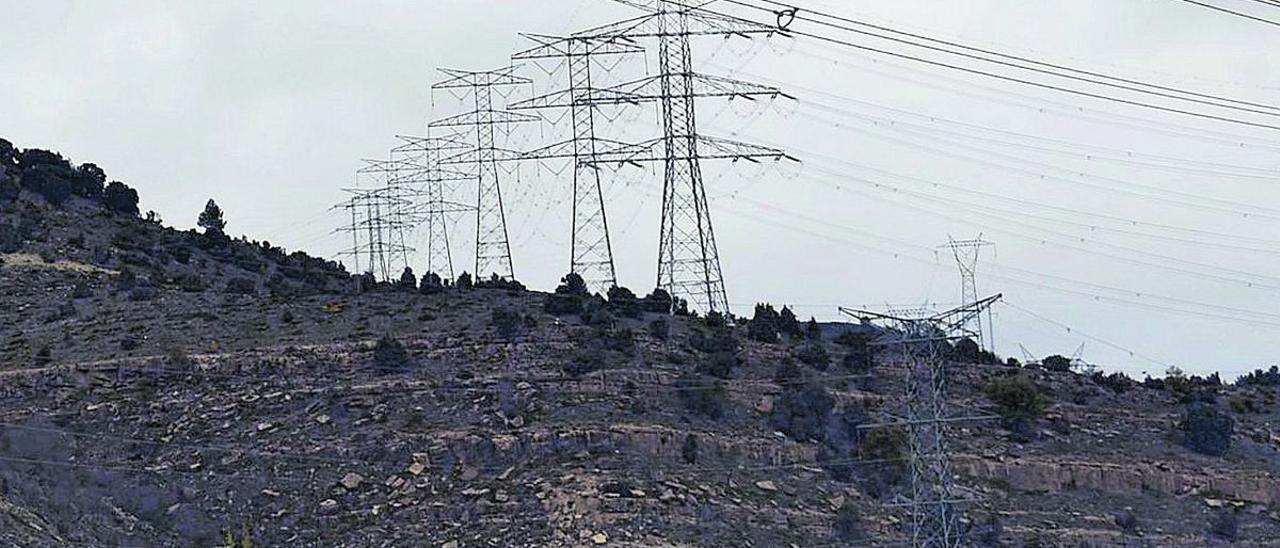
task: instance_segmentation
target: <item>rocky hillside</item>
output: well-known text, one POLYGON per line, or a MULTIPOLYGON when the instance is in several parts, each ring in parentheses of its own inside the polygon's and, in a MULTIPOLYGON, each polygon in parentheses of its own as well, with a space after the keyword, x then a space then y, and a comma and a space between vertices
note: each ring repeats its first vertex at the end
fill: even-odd
MULTIPOLYGON (((860 429, 903 409, 904 368, 892 354, 877 353, 856 333, 836 337, 766 307, 728 327, 717 320, 662 314, 662 294, 639 298, 620 290, 605 298, 586 295, 571 278, 552 295, 511 286, 363 286, 334 264, 260 243, 169 229, 104 202, 94 191, 49 200, 50 177, 74 177, 79 168, 31 168, 56 160, 0 148, 0 439, 0 544, 20 546, 225 546, 251 539, 254 546, 797 546, 903 546, 910 517, 888 504, 909 491, 904 433, 895 427, 860 429)), ((950 431, 957 482, 974 494, 964 526, 976 546, 1280 546, 1280 375, 1258 374, 1242 385, 1179 377, 1145 381, 996 362, 962 343, 950 348, 952 403, 958 413, 999 414, 1001 420, 958 424, 950 431)))

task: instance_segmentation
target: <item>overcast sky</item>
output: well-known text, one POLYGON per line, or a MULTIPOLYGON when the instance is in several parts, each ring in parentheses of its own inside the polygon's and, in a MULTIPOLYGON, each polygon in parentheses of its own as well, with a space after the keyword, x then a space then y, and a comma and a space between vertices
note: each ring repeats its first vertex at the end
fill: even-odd
MULTIPOLYGON (((699 69, 782 86, 799 101, 699 103, 702 132, 786 148, 803 162, 778 165, 707 165, 704 169, 731 303, 744 315, 755 301, 794 304, 801 315, 835 320, 837 305, 950 304, 959 299, 959 278, 951 258, 934 250, 948 238, 985 237, 997 244, 978 267, 981 293, 1003 292, 1012 307, 996 309, 996 347, 1004 355, 1071 353, 1084 341, 1086 360, 1141 376, 1173 364, 1193 372, 1240 372, 1280 360, 1280 132, 1201 120, 985 79, 802 38, 748 41, 706 38, 694 44, 699 69)), ((426 120, 464 111, 458 97, 429 91, 440 67, 484 69, 507 65, 512 52, 528 45, 517 32, 561 34, 627 17, 633 12, 608 0, 254 1, 0 1, 0 135, 19 146, 56 149, 78 162, 94 162, 139 190, 144 204, 177 228, 191 227, 208 197, 223 204, 231 232, 331 257, 348 242, 330 232, 344 220, 327 208, 342 200, 361 158, 384 158, 395 134, 424 134, 426 120)), ((1075 67, 1274 105, 1280 100, 1280 29, 1169 0, 807 2, 808 7, 1075 67)), ((523 165, 503 181, 517 277, 534 288, 549 289, 568 268, 569 188, 557 165, 523 165)), ((620 282, 643 293, 654 284, 661 171, 629 169, 606 178, 620 282)), ((602 133, 637 140, 657 135, 651 106, 620 111, 602 133)), ((522 67, 537 84, 514 91, 517 98, 563 86, 564 71, 549 64, 522 67)), ((565 125, 550 119, 513 136, 509 145, 528 148, 560 138, 565 125)), ((618 80, 656 70, 653 52, 600 75, 618 80)), ((458 269, 470 264, 468 220, 457 221, 458 269)), ((797 23, 797 29, 850 38, 839 31, 797 23)))

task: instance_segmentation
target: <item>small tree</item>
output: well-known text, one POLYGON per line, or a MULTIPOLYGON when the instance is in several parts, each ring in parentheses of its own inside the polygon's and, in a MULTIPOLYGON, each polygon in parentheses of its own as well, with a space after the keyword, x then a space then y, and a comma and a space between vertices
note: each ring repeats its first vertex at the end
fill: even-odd
POLYGON ((1234 427, 1234 419, 1210 403, 1202 402, 1195 402, 1187 406, 1179 426, 1183 434, 1183 444, 1190 449, 1202 454, 1219 457, 1225 455, 1229 449, 1234 427))
POLYGON ((698 460, 699 447, 697 437, 695 434, 690 433, 686 435, 681 446, 681 454, 684 461, 689 464, 696 464, 698 460))
POLYGON ((139 196, 135 190, 118 181, 112 181, 106 186, 103 197, 103 202, 107 209, 113 212, 133 216, 139 215, 139 196))
POLYGON ((797 441, 820 441, 824 439, 825 429, 834 406, 835 400, 822 386, 815 383, 785 385, 780 399, 776 405, 770 420, 772 426, 797 441))
POLYGON ((389 334, 379 339, 374 347, 373 362, 376 369, 383 371, 392 371, 406 368, 410 362, 409 354, 403 345, 389 334))
POLYGON ((467 272, 463 271, 456 279, 454 285, 458 290, 470 290, 473 286, 473 281, 471 275, 467 272))
POLYGON ((836 540, 849 543, 866 540, 866 534, 862 525, 861 519, 855 507, 847 501, 837 511, 833 522, 832 531, 833 536, 836 540))
POLYGON ((398 286, 400 288, 409 291, 413 291, 417 290, 417 278, 411 267, 406 266, 403 271, 399 279, 398 286))
POLYGON ((1052 355, 1046 357, 1041 360, 1041 364, 1044 369, 1057 372, 1070 372, 1072 363, 1070 359, 1060 355, 1052 355))
POLYGON ((686 373, 675 381, 677 396, 686 410, 714 419, 718 419, 724 414, 727 404, 723 384, 718 379, 702 376, 692 373, 686 373))
POLYGON ((778 342, 781 318, 777 311, 769 303, 758 303, 755 307, 753 317, 748 324, 747 329, 749 338, 762 343, 771 344, 778 342))
POLYGON ((206 204, 204 209, 198 217, 198 226, 204 229, 207 236, 216 237, 221 237, 225 235, 226 222, 223 217, 223 212, 213 199, 209 199, 206 204))
POLYGON ((1010 430, 1014 437, 1023 441, 1030 441, 1031 424, 1044 413, 1047 402, 1034 382, 1027 376, 1020 374, 992 381, 987 387, 988 396, 997 408, 997 412, 1001 415, 1003 425, 1010 430))

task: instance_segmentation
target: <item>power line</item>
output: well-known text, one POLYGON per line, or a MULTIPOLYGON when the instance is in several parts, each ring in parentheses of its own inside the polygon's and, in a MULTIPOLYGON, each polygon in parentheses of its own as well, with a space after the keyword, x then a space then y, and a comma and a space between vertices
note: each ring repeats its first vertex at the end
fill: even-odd
MULTIPOLYGON (((1274 26, 1280 27, 1280 22, 1233 10, 1209 3, 1196 0, 1180 0, 1180 1, 1206 8, 1238 17, 1274 26)), ((1266 4, 1274 6, 1274 4, 1266 4)))
MULTIPOLYGON (((869 36, 974 59, 1059 77, 1170 98, 1273 116, 1277 113, 1217 104, 1208 101, 1231 103, 1243 107, 1254 107, 1275 111, 1280 110, 1277 106, 1208 94, 1122 77, 1041 61, 1027 57, 1000 52, 883 26, 806 8, 798 8, 795 19, 869 36), (951 51, 944 48, 933 47, 806 17, 805 13, 812 13, 830 19, 894 34, 1010 60, 1120 83, 1124 85, 1057 73, 1050 70, 1031 68, 951 51), (1174 94, 1180 94, 1205 100, 1193 99, 1131 87, 1132 84, 1174 94)), ((732 4, 767 11, 775 10, 752 5, 742 0, 724 0, 732 4)), ((777 6, 794 7, 774 0, 760 0, 777 6)))
MULTIPOLYGON (((784 30, 785 34, 800 36, 852 48, 920 63, 1000 80, 1106 101, 1149 109, 1238 125, 1273 130, 1280 130, 1280 125, 1276 125, 1220 115, 1212 114, 1108 95, 1056 85, 964 66, 861 44, 846 40, 788 28, 784 30)), ((691 8, 720 16, 728 17, 728 15, 701 7, 691 8)))

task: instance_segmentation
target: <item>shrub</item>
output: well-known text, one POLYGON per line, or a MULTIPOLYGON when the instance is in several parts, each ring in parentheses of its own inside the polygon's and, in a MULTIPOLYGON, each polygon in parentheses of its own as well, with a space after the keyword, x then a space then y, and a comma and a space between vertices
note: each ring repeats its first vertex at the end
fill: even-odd
POLYGON ((1047 406, 1047 401, 1033 381, 1027 376, 1019 374, 992 381, 986 388, 987 395, 996 406, 997 412, 1002 418, 1002 423, 1018 441, 1029 441, 1031 437, 1031 427, 1042 414, 1047 406))
POLYGON ((165 363, 168 368, 178 370, 183 370, 189 368, 193 363, 186 351, 182 347, 175 345, 170 345, 165 351, 165 363))
POLYGON ((255 293, 256 289, 256 284, 250 279, 242 277, 233 277, 226 282, 225 292, 235 294, 242 294, 246 295, 255 293))
POLYGON ((564 372, 571 377, 576 378, 604 368, 605 364, 605 359, 604 352, 599 349, 588 349, 575 352, 570 360, 563 368, 564 372))
POLYGON ((544 311, 554 315, 578 314, 582 312, 585 300, 589 297, 589 292, 585 283, 581 276, 572 272, 562 277, 560 284, 553 293, 548 295, 544 302, 544 311))
POLYGON ((830 362, 830 357, 825 347, 820 343, 808 343, 801 347, 796 353, 796 357, 799 361, 816 369, 821 370, 826 370, 830 362))
POLYGON ((1230 542, 1234 542, 1238 540, 1238 519, 1234 512, 1227 511, 1218 514, 1210 520, 1208 531, 1211 536, 1230 542))
POLYGON ((52 362, 52 352, 50 346, 46 344, 41 347, 35 354, 34 358, 34 362, 37 367, 42 367, 47 365, 52 362))
POLYGON ((802 330, 799 322, 795 314, 789 307, 784 306, 779 312, 779 323, 778 327, 780 332, 791 337, 798 337, 802 335, 802 330))
POLYGON ((865 335, 857 335, 846 340, 845 346, 849 349, 842 362, 845 368, 854 372, 864 373, 869 371, 875 367, 875 349, 870 343, 870 337, 865 335))
POLYGON ((805 325, 805 337, 810 340, 820 340, 823 338, 821 326, 817 323, 815 318, 812 317, 805 325))
POLYGON ((859 445, 860 458, 865 462, 864 467, 868 490, 875 496, 883 495, 890 488, 903 480, 907 470, 907 453, 908 443, 906 429, 896 426, 890 426, 870 430, 859 445))
POLYGON ((1103 387, 1116 394, 1121 394, 1132 388, 1137 382, 1120 371, 1109 374, 1105 374, 1099 371, 1095 371, 1090 377, 1093 382, 1103 387))
POLYGON ((762 343, 771 344, 778 342, 780 329, 781 317, 771 304, 764 303, 755 305, 754 315, 747 326, 748 338, 762 343))
POLYGON ((496 334, 503 339, 513 339, 522 334, 526 331, 527 323, 526 319, 518 312, 514 310, 506 308, 496 308, 492 311, 491 324, 495 329, 496 334))
POLYGON ((113 212, 137 217, 139 213, 138 203, 139 199, 137 191, 118 181, 114 181, 109 183, 105 189, 103 197, 103 202, 107 209, 113 212))
POLYGON ((582 311, 579 317, 583 323, 590 326, 601 327, 612 327, 615 322, 615 318, 609 309, 607 304, 599 295, 586 298, 582 303, 582 311))
POLYGON ((424 295, 430 295, 439 293, 443 291, 444 287, 443 281, 439 275, 433 272, 427 272, 422 278, 419 288, 419 292, 424 295))
POLYGON ((847 502, 837 510, 833 523, 832 530, 832 536, 837 540, 843 542, 856 542, 866 540, 867 537, 862 525, 861 520, 856 508, 851 504, 847 502))
POLYGON ((73 195, 73 185, 70 179, 75 175, 69 168, 47 164, 41 164, 25 169, 22 178, 22 184, 30 190, 39 194, 52 205, 57 206, 62 204, 73 195))
POLYGON ((1137 529, 1138 525, 1138 520, 1132 511, 1126 510, 1114 516, 1116 525, 1126 532, 1131 533, 1137 529))
POLYGON ((639 317, 643 311, 639 300, 635 294, 630 290, 626 288, 618 286, 613 286, 607 291, 608 305, 622 315, 628 317, 639 317))
POLYGON ((480 281, 474 284, 474 287, 482 289, 498 289, 512 291, 523 291, 526 289, 523 284, 514 279, 507 279, 495 273, 487 280, 480 281))
POLYGON ((681 452, 682 460, 689 464, 696 464, 698 460, 699 448, 696 435, 690 433, 685 436, 681 446, 681 452))
POLYGON ((1041 361, 1041 366, 1048 371, 1061 372, 1070 372, 1071 370, 1072 363, 1070 359, 1060 355, 1053 355, 1045 357, 1041 361))
POLYGON ((418 288, 417 278, 411 267, 406 266, 402 272, 397 284, 398 288, 409 291, 416 291, 418 288))
POLYGON ((1267 370, 1259 369, 1240 377, 1236 382, 1236 386, 1248 386, 1273 387, 1280 386, 1280 366, 1272 366, 1267 370))
POLYGON ((1204 402, 1195 402, 1186 407, 1179 427, 1183 434, 1183 445, 1196 452, 1206 455, 1219 457, 1225 455, 1229 449, 1234 426, 1234 420, 1215 406, 1204 402))
POLYGON ((376 369, 383 371, 392 371, 407 368, 410 364, 410 357, 405 347, 397 340, 388 334, 379 339, 375 345, 373 355, 373 364, 376 369))
POLYGON ((641 304, 644 311, 652 313, 671 314, 673 311, 673 300, 670 294, 666 291, 660 288, 655 288, 652 292, 643 299, 641 304))
POLYGON ((718 379, 706 377, 692 373, 686 373, 675 381, 676 394, 681 403, 686 410, 712 419, 718 419, 723 416, 727 407, 727 400, 725 396, 723 385, 718 379))
POLYGON ((821 441, 825 439, 825 429, 835 403, 834 399, 822 386, 815 383, 803 383, 786 385, 770 419, 771 426, 797 441, 821 441))
POLYGON ((723 379, 731 378, 733 369, 739 365, 739 359, 735 352, 724 351, 720 351, 704 355, 697 365, 696 370, 700 373, 723 379))
POLYGON ((660 340, 667 340, 670 335, 670 326, 669 321, 665 318, 658 318, 648 323, 648 330, 651 336, 660 340))
POLYGON ((473 286, 473 281, 471 275, 464 271, 456 279, 454 285, 458 290, 470 290, 473 286))

